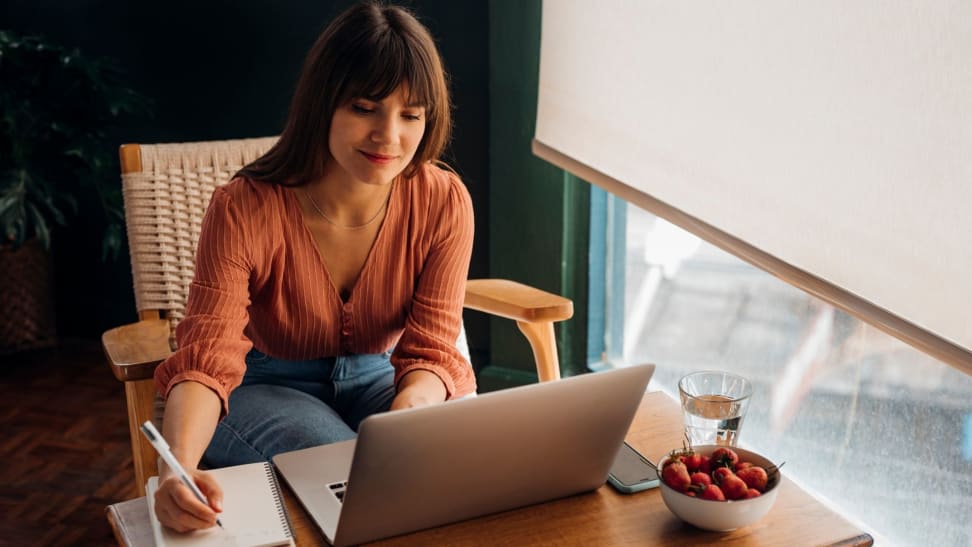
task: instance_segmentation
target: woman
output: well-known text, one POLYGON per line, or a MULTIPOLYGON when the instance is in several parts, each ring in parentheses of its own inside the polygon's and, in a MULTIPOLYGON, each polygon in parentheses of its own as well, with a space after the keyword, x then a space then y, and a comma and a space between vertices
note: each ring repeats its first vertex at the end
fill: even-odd
POLYGON ((185 319, 177 327, 178 350, 156 370, 156 386, 167 399, 163 433, 175 454, 210 500, 204 505, 166 469, 161 470, 155 510, 162 523, 180 532, 215 525, 222 498, 220 487, 198 465, 220 467, 270 459, 276 453, 353 438, 359 421, 376 412, 432 404, 474 393, 476 383, 469 364, 456 349, 473 236, 471 199, 458 177, 436 163, 450 133, 450 104, 441 60, 428 31, 401 7, 362 4, 345 11, 327 27, 306 58, 282 136, 268 153, 240 171, 232 182, 215 191, 204 219, 185 319))

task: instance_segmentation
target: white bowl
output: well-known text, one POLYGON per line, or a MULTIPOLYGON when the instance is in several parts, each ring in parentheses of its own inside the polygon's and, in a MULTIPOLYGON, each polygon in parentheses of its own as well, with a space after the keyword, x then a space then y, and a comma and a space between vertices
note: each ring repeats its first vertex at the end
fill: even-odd
MULTIPOLYGON (((749 525, 758 521, 772 508, 778 493, 781 475, 775 464, 768 459, 752 451, 733 447, 740 461, 747 461, 766 469, 768 474, 767 489, 759 497, 739 500, 717 501, 688 496, 671 488, 662 481, 660 487, 663 499, 666 505, 677 517, 699 528, 712 531, 729 531, 749 525)), ((697 453, 708 456, 719 446, 711 445, 693 447, 697 453)), ((662 469, 669 458, 667 453, 659 462, 658 469, 662 469)))

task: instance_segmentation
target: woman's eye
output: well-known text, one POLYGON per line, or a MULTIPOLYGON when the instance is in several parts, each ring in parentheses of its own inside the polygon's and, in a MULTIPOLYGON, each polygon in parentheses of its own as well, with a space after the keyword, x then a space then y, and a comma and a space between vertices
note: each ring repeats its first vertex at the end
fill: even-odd
POLYGON ((408 120, 412 121, 416 121, 421 120, 421 116, 417 114, 403 114, 403 117, 408 120))
POLYGON ((358 104, 352 104, 351 106, 353 111, 360 114, 369 114, 374 112, 374 109, 358 104))

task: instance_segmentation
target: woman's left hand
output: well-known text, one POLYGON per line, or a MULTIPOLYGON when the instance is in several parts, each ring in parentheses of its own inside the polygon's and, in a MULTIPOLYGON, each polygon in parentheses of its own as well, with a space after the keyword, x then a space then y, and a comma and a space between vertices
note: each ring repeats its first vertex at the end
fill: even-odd
POLYGON ((399 391, 391 405, 391 410, 397 410, 407 408, 430 405, 446 401, 447 393, 445 386, 438 376, 429 371, 419 369, 407 373, 401 380, 399 384, 399 391))

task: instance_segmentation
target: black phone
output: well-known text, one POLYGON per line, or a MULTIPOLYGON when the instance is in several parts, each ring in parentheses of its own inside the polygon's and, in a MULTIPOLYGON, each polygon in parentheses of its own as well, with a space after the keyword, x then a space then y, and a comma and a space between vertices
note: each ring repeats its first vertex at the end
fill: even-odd
POLYGON ((608 476, 608 482, 620 492, 628 494, 642 491, 659 486, 660 481, 656 467, 657 466, 624 441, 613 463, 608 476))

